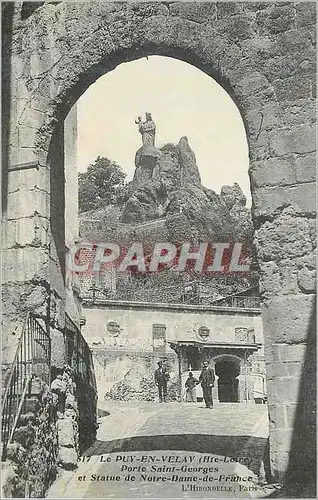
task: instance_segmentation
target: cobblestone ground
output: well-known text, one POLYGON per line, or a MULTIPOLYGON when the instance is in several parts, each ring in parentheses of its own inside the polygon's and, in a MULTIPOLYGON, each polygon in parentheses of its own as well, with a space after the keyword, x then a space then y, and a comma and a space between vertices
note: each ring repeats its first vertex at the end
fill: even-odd
POLYGON ((258 484, 257 476, 261 473, 263 467, 262 462, 268 434, 267 408, 263 405, 231 404, 218 404, 211 410, 205 408, 202 404, 170 403, 165 404, 153 403, 117 403, 111 402, 104 405, 110 415, 101 419, 96 442, 81 459, 76 471, 62 473, 48 493, 49 498, 138 498, 146 497, 155 498, 173 497, 178 498, 250 498, 263 496, 264 491, 258 484))

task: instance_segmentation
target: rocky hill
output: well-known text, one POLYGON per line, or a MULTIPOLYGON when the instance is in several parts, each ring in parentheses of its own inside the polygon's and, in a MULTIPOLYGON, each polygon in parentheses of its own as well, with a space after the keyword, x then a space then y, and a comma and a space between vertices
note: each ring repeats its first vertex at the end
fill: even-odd
POLYGON ((253 230, 250 211, 246 206, 246 199, 240 187, 236 182, 233 186, 223 186, 220 195, 202 185, 199 171, 194 153, 190 147, 186 137, 182 137, 177 145, 169 144, 160 149, 153 146, 144 147, 137 151, 135 162, 136 168, 134 177, 128 188, 127 200, 123 208, 112 206, 107 206, 103 209, 83 213, 80 217, 80 226, 81 236, 88 238, 96 238, 98 232, 99 237, 108 236, 107 225, 111 227, 113 238, 118 239, 113 230, 116 226, 126 233, 127 243, 131 240, 131 231, 144 223, 165 218, 170 242, 190 241, 188 242, 209 241, 218 242, 239 241, 251 246, 253 230), (97 222, 89 225, 89 221, 97 222))

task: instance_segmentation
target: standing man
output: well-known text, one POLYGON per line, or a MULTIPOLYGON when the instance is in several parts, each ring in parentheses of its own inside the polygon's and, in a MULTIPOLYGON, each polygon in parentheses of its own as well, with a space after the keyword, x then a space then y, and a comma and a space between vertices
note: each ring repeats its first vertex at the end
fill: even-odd
POLYGON ((158 388, 159 396, 159 402, 166 402, 167 400, 167 383, 170 377, 169 378, 169 373, 163 368, 163 364, 161 360, 157 363, 158 365, 158 369, 156 369, 155 374, 155 382, 158 388))
POLYGON ((213 408, 212 389, 213 388, 215 379, 214 370, 208 367, 210 366, 206 360, 203 364, 203 368, 200 375, 199 380, 201 383, 202 388, 204 400, 205 400, 206 408, 213 408))

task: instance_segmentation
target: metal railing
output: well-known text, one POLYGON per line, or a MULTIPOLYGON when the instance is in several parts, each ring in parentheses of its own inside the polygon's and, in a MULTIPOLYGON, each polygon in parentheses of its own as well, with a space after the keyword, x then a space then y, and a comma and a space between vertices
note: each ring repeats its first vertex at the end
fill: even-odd
POLYGON ((66 322, 65 327, 65 338, 66 356, 67 362, 74 371, 75 375, 92 388, 97 393, 96 381, 92 356, 91 350, 76 324, 72 320, 66 312, 65 318, 66 322))
POLYGON ((97 399, 97 389, 92 352, 78 327, 66 313, 65 332, 65 336, 66 356, 67 362, 74 372, 76 385, 76 397, 79 413, 79 437, 80 453, 82 453, 86 448, 92 444, 91 438, 92 434, 96 428, 95 423, 97 399))
POLYGON ((260 309, 261 305, 260 298, 258 297, 241 296, 237 297, 230 297, 214 300, 207 296, 200 296, 200 290, 196 290, 188 292, 181 286, 175 286, 163 287, 160 289, 152 289, 148 288, 143 290, 129 290, 113 292, 96 287, 88 290, 82 290, 81 295, 82 300, 93 304, 98 301, 107 299, 112 300, 119 300, 156 302, 162 302, 181 305, 185 304, 196 305, 216 306, 237 309, 260 309))
POLYGON ((259 297, 247 296, 236 296, 232 297, 228 297, 223 299, 219 299, 215 301, 214 301, 212 305, 216 305, 218 306, 234 308, 252 309, 259 309, 261 304, 260 299, 259 297))
POLYGON ((5 460, 6 452, 8 444, 12 441, 17 424, 20 416, 23 412, 27 396, 31 389, 31 382, 34 377, 38 377, 49 385, 50 381, 50 370, 51 348, 50 338, 48 333, 31 313, 28 313, 17 348, 6 387, 2 407, 2 459, 5 460))

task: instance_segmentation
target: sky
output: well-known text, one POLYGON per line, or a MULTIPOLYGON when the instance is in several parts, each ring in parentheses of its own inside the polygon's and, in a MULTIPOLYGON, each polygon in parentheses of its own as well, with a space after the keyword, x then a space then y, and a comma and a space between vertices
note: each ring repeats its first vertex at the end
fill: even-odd
POLYGON ((247 198, 247 205, 250 206, 250 187, 248 173, 248 149, 244 125, 238 109, 226 91, 209 76, 192 65, 173 58, 158 56, 149 56, 130 62, 121 64, 92 84, 77 102, 78 125, 77 148, 77 163, 79 171, 84 172, 88 165, 94 162, 98 155, 105 156, 121 165, 127 176, 126 181, 131 180, 135 171, 134 161, 135 153, 141 145, 141 136, 134 121, 141 114, 144 120, 145 112, 150 112, 156 125, 156 146, 160 147, 166 143, 177 143, 182 136, 187 136, 191 147, 195 154, 203 185, 219 193, 223 185, 232 185, 237 181, 247 198))

